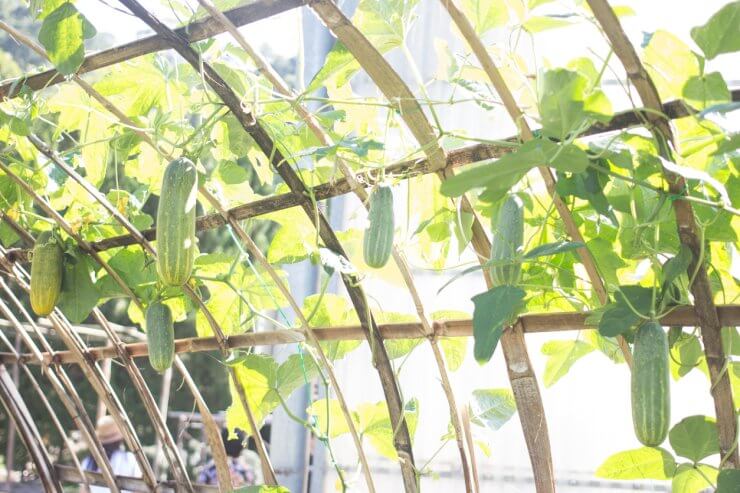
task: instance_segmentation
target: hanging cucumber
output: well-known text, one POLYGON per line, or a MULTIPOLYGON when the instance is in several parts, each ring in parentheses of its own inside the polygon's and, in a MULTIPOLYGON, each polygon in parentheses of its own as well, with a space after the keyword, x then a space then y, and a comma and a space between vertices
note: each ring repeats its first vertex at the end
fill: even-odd
POLYGON ((146 329, 149 354, 149 360, 152 368, 161 373, 170 368, 173 362, 175 354, 174 331, 172 314, 170 308, 166 305, 160 302, 154 302, 148 308, 146 312, 146 329))
POLYGON ((379 185, 372 192, 369 199, 369 225, 364 234, 363 251, 365 263, 372 268, 380 268, 385 266, 392 252, 394 237, 394 216, 392 188, 387 185, 379 185))
POLYGON ((170 286, 181 286, 187 282, 191 274, 195 254, 196 242, 195 231, 197 187, 198 177, 194 164, 186 158, 178 158, 169 163, 165 170, 161 190, 157 214, 157 229, 156 236, 158 252, 158 272, 163 283, 170 286))
POLYGON ((33 251, 31 271, 30 294, 31 307, 38 316, 47 316, 53 311, 61 293, 63 270, 63 251, 57 238, 49 232, 43 232, 38 237, 33 251))
POLYGON ((517 258, 523 246, 524 222, 524 209, 521 200, 514 195, 509 195, 492 219, 492 229, 493 237, 491 251, 491 259, 494 263, 490 268, 490 275, 494 286, 507 285, 514 285, 518 283, 521 271, 521 261, 517 258))
POLYGON ((634 340, 632 377, 631 384, 631 398, 634 430, 638 439, 642 444, 652 447, 660 445, 665 439, 668 433, 670 418, 670 404, 668 339, 661 325, 655 321, 650 321, 640 326, 634 340))

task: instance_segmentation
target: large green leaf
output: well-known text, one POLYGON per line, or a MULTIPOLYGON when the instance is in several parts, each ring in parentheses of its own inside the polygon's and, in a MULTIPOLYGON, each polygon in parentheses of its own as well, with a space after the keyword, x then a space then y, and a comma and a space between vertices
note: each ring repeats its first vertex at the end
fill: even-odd
POLYGON ((473 317, 474 347, 474 354, 477 361, 482 364, 490 360, 494 352, 506 324, 511 323, 521 311, 526 293, 521 288, 508 285, 502 285, 477 295, 472 298, 475 307, 473 317))
POLYGON ((740 469, 724 469, 717 475, 717 489, 715 493, 738 493, 740 490, 737 485, 740 485, 740 469))
POLYGON ((477 34, 481 35, 494 28, 502 26, 506 24, 509 18, 508 7, 505 0, 463 0, 458 3, 466 16, 470 21, 475 29, 477 34))
POLYGON ((85 53, 84 40, 91 38, 96 34, 96 30, 90 23, 75 7, 71 2, 65 2, 45 17, 38 35, 39 40, 46 50, 49 58, 61 74, 68 75, 74 74, 83 62, 85 53))
POLYGON ((86 319, 99 300, 99 293, 91 276, 94 270, 87 256, 77 249, 70 254, 65 255, 65 260, 62 289, 57 306, 72 323, 81 323, 86 319))
POLYGON ((652 307, 652 290, 641 286, 621 286, 619 291, 615 294, 615 302, 608 304, 601 317, 598 328, 600 333, 604 336, 609 337, 614 337, 627 331, 643 319, 639 315, 648 316, 652 307))
POLYGON ((691 30, 691 36, 704 53, 707 58, 711 59, 723 53, 729 53, 740 50, 740 1, 734 1, 724 6, 707 21, 704 25, 696 27, 691 30))
POLYGON ((687 458, 696 463, 711 455, 719 453, 718 437, 716 423, 714 419, 704 416, 697 415, 685 418, 671 428, 669 435, 669 439, 672 449, 679 455, 687 458))
POLYGON ((611 104, 601 90, 594 88, 588 77, 579 72, 563 69, 553 69, 545 72, 538 77, 539 109, 542 125, 542 132, 547 136, 563 140, 583 126, 590 120, 608 121, 612 114, 611 104))
POLYGON ((471 403, 471 421, 477 425, 486 427, 492 430, 497 430, 511 418, 516 411, 516 403, 512 392, 508 389, 478 389, 473 391, 471 403))
POLYGON ((703 464, 696 465, 690 464, 680 464, 677 469, 671 483, 671 489, 672 493, 700 493, 707 490, 707 488, 713 487, 717 477, 718 472, 716 468, 703 464))
POLYGON ((544 383, 547 388, 552 385, 565 375, 566 375, 575 362, 595 349, 592 345, 586 342, 578 340, 573 340, 569 341, 548 341, 543 345, 541 350, 544 355, 548 356, 545 369, 544 378, 544 383))
POLYGON ((671 478, 675 474, 676 462, 672 455, 665 450, 660 448, 643 447, 636 449, 623 451, 612 455, 596 470, 596 476, 609 479, 654 479, 663 480, 671 478))

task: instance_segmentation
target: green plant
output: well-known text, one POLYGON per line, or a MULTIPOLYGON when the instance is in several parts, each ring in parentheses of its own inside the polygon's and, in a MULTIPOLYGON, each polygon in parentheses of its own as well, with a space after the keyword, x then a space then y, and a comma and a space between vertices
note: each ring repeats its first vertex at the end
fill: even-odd
POLYGON ((170 368, 173 362, 175 354, 174 334, 173 319, 170 307, 159 301, 149 305, 146 311, 146 331, 149 354, 149 361, 153 369, 161 373, 170 368))
POLYGON ((364 260, 367 265, 374 268, 380 268, 386 265, 392 252, 394 237, 394 216, 392 188, 388 185, 380 184, 372 192, 369 199, 369 224, 364 233, 363 248, 364 260))
POLYGON ((670 382, 668 360, 668 344, 667 337, 661 325, 657 322, 651 320, 640 326, 634 339, 633 357, 634 361, 631 378, 631 396, 633 423, 636 436, 643 445, 654 447, 661 444, 666 438, 670 422, 670 382))

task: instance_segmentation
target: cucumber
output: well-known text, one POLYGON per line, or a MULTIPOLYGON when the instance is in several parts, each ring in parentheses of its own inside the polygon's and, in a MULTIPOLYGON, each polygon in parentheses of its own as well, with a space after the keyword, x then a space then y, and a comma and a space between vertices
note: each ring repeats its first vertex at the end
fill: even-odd
POLYGON ((379 185, 372 192, 369 199, 369 224, 364 233, 363 246, 364 262, 372 268, 380 268, 386 265, 392 252, 394 237, 394 216, 392 188, 387 185, 379 185))
POLYGON ((180 286, 186 283, 191 275, 196 249, 196 205, 198 182, 197 172, 194 164, 186 158, 179 158, 172 161, 166 168, 163 179, 158 207, 156 236, 158 252, 158 270, 160 278, 165 285, 180 286))
POLYGON ((175 354, 174 331, 172 314, 170 308, 166 305, 160 302, 154 302, 148 308, 146 312, 146 330, 148 346, 149 360, 152 368, 161 373, 170 368, 173 362, 175 354))
POLYGON ((47 316, 53 311, 61 293, 63 274, 63 251, 57 239, 49 232, 43 232, 38 237, 33 251, 31 271, 30 294, 31 307, 38 316, 47 316))
POLYGON ((492 229, 493 237, 491 249, 491 261, 496 262, 488 269, 494 286, 507 285, 516 285, 519 281, 521 270, 521 261, 517 259, 523 246, 524 222, 524 212, 523 205, 520 199, 513 195, 509 195, 492 219, 492 229))
POLYGON ((653 447, 660 445, 665 439, 669 430, 670 414, 670 389, 668 343, 667 337, 661 325, 656 321, 649 321, 638 328, 634 341, 631 392, 633 422, 635 433, 639 441, 646 446, 653 447))

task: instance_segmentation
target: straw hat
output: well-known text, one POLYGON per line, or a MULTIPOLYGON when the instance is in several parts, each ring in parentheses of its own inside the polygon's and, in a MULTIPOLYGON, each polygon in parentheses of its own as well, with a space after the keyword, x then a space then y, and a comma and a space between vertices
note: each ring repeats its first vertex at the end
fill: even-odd
POLYGON ((123 440, 123 437, 116 423, 111 416, 107 415, 101 418, 97 423, 96 430, 96 435, 102 444, 108 444, 123 440))

